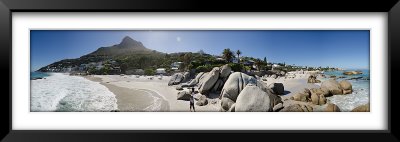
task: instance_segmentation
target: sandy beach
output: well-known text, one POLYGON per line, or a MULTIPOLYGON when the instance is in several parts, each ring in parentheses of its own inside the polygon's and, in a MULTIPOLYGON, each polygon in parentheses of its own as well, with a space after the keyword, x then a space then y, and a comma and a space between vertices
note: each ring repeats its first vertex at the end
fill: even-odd
MULTIPOLYGON (((117 99, 118 109, 120 111, 157 111, 182 112, 182 111, 186 112, 190 111, 189 108, 189 101, 177 100, 177 96, 178 90, 176 90, 174 86, 167 86, 170 76, 164 76, 161 80, 155 77, 152 81, 146 77, 142 76, 138 78, 135 76, 128 75, 124 76, 116 75, 92 75, 90 76, 85 76, 85 78, 95 82, 99 82, 103 85, 107 87, 110 91, 114 93, 117 99)), ((208 105, 204 106, 195 106, 197 111, 205 111, 209 112, 215 111, 219 111, 218 98, 215 98, 216 103, 214 104, 209 103, 208 105)))

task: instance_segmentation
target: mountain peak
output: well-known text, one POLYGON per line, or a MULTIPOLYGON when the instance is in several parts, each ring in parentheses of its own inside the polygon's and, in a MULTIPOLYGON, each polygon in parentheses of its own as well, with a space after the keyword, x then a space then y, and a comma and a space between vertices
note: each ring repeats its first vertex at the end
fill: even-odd
POLYGON ((120 44, 119 43, 119 47, 141 47, 144 45, 140 42, 135 40, 128 36, 125 36, 122 40, 120 44))

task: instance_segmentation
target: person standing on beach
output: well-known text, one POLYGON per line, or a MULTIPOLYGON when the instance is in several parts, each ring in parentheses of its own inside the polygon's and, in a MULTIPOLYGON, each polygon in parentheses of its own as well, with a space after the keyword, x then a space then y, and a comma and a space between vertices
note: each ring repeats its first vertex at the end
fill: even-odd
POLYGON ((195 112, 194 99, 194 89, 193 87, 191 92, 190 99, 190 111, 192 111, 192 107, 193 107, 193 111, 195 112))

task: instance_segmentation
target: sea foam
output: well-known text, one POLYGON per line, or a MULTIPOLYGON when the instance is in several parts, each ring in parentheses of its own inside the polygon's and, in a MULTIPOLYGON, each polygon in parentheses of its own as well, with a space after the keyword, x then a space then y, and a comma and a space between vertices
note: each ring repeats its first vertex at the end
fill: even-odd
MULTIPOLYGON (((324 74, 330 75, 334 75, 338 77, 340 76, 344 76, 346 78, 337 79, 338 82, 342 80, 346 80, 350 82, 352 85, 353 92, 351 94, 343 95, 336 95, 329 97, 327 97, 327 100, 331 103, 335 104, 339 107, 341 111, 348 112, 355 108, 355 107, 363 105, 369 103, 370 99, 370 82, 369 80, 361 79, 352 79, 350 78, 359 77, 369 79, 369 70, 362 70, 364 74, 358 75, 343 75, 343 71, 324 72, 326 73, 324 74)), ((324 81, 330 79, 328 78, 321 78, 321 81, 324 81)))
POLYGON ((117 101, 114 94, 111 92, 104 86, 96 82, 91 81, 79 76, 70 76, 65 74, 59 73, 53 73, 45 79, 31 80, 31 102, 30 106, 31 111, 35 112, 48 111, 81 111, 87 112, 92 111, 111 111, 117 109, 117 101))

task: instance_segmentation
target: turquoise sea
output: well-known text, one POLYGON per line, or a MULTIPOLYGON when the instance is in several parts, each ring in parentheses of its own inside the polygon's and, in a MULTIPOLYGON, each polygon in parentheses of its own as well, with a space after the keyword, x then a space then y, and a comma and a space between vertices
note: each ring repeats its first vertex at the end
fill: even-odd
POLYGON ((43 72, 30 72, 30 79, 32 80, 46 77, 51 76, 47 73, 43 72))
POLYGON ((323 81, 329 79, 329 77, 333 75, 337 77, 337 81, 346 80, 350 82, 352 84, 353 92, 352 94, 344 95, 336 95, 327 98, 329 102, 336 104, 341 110, 342 111, 350 111, 354 108, 361 105, 368 103, 369 103, 370 93, 370 70, 364 70, 356 70, 358 71, 362 71, 362 74, 356 75, 343 75, 343 71, 344 72, 349 70, 339 71, 332 71, 324 72, 324 74, 328 77, 326 78, 322 78, 321 81, 323 81))

